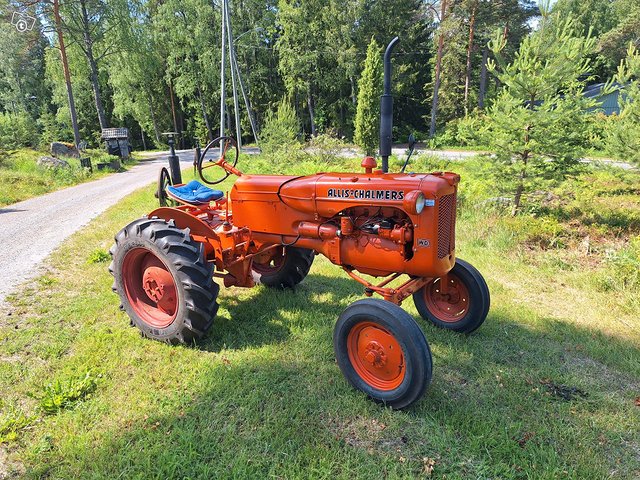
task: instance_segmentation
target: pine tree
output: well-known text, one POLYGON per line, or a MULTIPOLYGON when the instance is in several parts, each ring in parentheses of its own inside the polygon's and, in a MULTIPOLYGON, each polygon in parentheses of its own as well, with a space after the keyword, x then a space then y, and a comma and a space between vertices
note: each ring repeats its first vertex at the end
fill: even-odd
POLYGON ((596 103, 582 96, 585 80, 590 68, 589 55, 595 49, 595 40, 588 35, 583 37, 577 35, 574 21, 570 18, 565 20, 555 19, 551 21, 547 12, 543 12, 541 28, 523 41, 512 63, 505 66, 501 54, 506 42, 500 31, 490 44, 500 68, 490 61, 489 67, 504 85, 495 102, 489 111, 484 136, 495 155, 494 172, 499 179, 498 184, 513 195, 513 216, 519 211, 523 197, 531 190, 541 188, 545 181, 560 180, 580 166, 580 159, 587 146, 588 117, 584 113, 596 103))
POLYGON ((607 151, 615 157, 640 165, 640 52, 631 44, 628 49, 627 56, 621 63, 615 78, 620 86, 619 101, 621 109, 619 118, 613 120, 606 132, 607 136, 607 151))
POLYGON ((264 124, 261 133, 261 146, 263 151, 267 153, 273 153, 284 149, 288 150, 298 142, 298 137, 300 129, 300 124, 295 111, 290 101, 286 96, 282 98, 277 107, 277 112, 269 111, 266 116, 264 124))
POLYGON ((380 97, 382 94, 383 68, 380 47, 373 37, 367 49, 367 54, 363 70, 358 84, 359 88, 355 124, 355 135, 354 139, 355 143, 364 149, 366 154, 370 155, 374 153, 378 144, 379 127, 380 97))

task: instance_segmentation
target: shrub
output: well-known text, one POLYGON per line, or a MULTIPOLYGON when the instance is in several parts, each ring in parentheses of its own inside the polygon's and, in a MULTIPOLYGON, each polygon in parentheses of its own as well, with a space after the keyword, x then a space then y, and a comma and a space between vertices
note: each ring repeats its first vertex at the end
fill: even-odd
POLYGON ((95 249, 89 256, 86 263, 93 264, 98 263, 102 263, 106 262, 110 260, 110 255, 106 250, 102 249, 95 249))
POLYGON ((486 119, 480 114, 474 113, 462 118, 452 120, 447 123, 444 133, 439 136, 436 144, 438 147, 443 146, 475 146, 480 145, 482 141, 480 132, 486 119))
POLYGON ((276 112, 270 111, 267 115, 261 133, 261 144, 262 150, 268 153, 280 150, 284 148, 295 146, 299 146, 298 136, 300 129, 300 124, 294 109, 286 98, 283 98, 278 105, 276 112))
POLYGON ((605 258, 605 268, 600 271, 598 276, 595 277, 595 281, 600 290, 607 292, 629 292, 631 295, 625 295, 625 306, 631 311, 636 311, 640 306, 640 236, 631 239, 630 243, 625 247, 619 250, 608 252, 605 258))
POLYGON ((337 137, 334 131, 329 131, 327 132, 313 137, 309 143, 309 146, 314 155, 318 155, 323 161, 328 162, 336 160, 342 149, 345 148, 345 144, 343 140, 337 137))
POLYGON ((0 444, 10 442, 16 440, 20 431, 30 425, 36 418, 25 415, 21 410, 9 405, 5 406, 0 403, 0 407, 3 407, 0 413, 0 444))
POLYGON ((39 400, 40 407, 42 411, 48 414, 54 414, 66 408, 71 408, 83 399, 89 396, 96 389, 96 377, 93 372, 89 370, 79 377, 71 377, 65 380, 57 379, 53 382, 45 386, 43 393, 39 400))
POLYGON ((640 291, 640 235, 631 240, 628 246, 616 252, 610 252, 606 257, 609 268, 608 275, 611 284, 616 285, 622 289, 626 289, 640 291))
POLYGON ((20 148, 20 147, 35 146, 38 138, 36 125, 32 118, 25 112, 15 114, 5 113, 0 115, 0 150, 4 149, 8 150, 20 148))
POLYGON ((59 122, 54 114, 46 112, 40 116, 37 123, 41 131, 40 140, 40 147, 43 149, 48 149, 50 144, 55 141, 60 141, 73 138, 73 134, 69 126, 64 125, 59 122))

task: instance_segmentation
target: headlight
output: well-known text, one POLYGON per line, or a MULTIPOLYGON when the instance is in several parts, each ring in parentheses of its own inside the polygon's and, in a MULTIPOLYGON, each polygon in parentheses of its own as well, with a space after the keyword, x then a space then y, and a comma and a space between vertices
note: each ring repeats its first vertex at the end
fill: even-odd
POLYGON ((425 204, 425 199, 424 195, 421 191, 416 199, 416 203, 415 207, 417 215, 418 214, 420 214, 424 208, 425 204))
POLYGON ((404 199, 403 205, 406 211, 410 214, 416 215, 421 213, 423 211, 425 204, 425 198, 424 193, 418 190, 414 190, 407 193, 404 199))

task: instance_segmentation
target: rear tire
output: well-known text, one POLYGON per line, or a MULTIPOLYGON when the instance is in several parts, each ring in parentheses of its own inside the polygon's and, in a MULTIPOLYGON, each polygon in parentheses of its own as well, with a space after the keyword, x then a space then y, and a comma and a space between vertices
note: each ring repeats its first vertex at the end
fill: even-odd
POLYGON ((262 264, 253 262, 252 271, 254 281, 259 284, 263 284, 269 287, 278 288, 292 288, 304 280, 310 270, 315 254, 313 250, 297 247, 288 246, 276 249, 276 252, 269 262, 262 264))
POLYGON ((460 259, 456 259, 456 263, 447 276, 449 282, 447 290, 447 296, 443 296, 440 291, 440 278, 435 278, 412 295, 414 303, 422 318, 441 328, 463 333, 471 333, 481 326, 487 316, 490 305, 490 295, 488 287, 484 279, 478 270, 470 264, 460 259))
POLYGON ((334 330, 333 338, 335 355, 341 371, 352 386, 368 395, 374 401, 385 404, 395 409, 406 408, 418 400, 424 393, 432 379, 432 359, 430 349, 422 331, 413 318, 400 307, 387 301, 376 299, 363 299, 352 304, 341 314, 334 330))
POLYGON ((144 218, 135 221, 123 228, 115 237, 115 242, 110 251, 112 259, 109 269, 114 278, 113 289, 120 297, 121 307, 129 316, 132 324, 139 328, 144 336, 171 344, 188 343, 200 338, 210 329, 218 309, 217 298, 220 287, 212 280, 213 268, 205 259, 204 245, 192 240, 188 229, 183 230, 176 227, 172 221, 144 218))

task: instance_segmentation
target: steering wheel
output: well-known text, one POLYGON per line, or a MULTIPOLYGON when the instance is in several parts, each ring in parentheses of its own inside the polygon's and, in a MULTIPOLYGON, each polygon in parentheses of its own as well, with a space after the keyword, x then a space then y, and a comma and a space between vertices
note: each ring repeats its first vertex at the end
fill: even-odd
POLYGON ((171 185, 172 185, 172 181, 169 172, 165 166, 161 170, 158 180, 157 189, 155 195, 158 199, 161 207, 172 207, 177 206, 177 202, 169 197, 166 192, 166 188, 171 185))
POLYGON ((241 172, 235 168, 238 161, 239 151, 236 140, 228 136, 221 136, 211 141, 205 148, 198 160, 197 165, 197 170, 202 181, 210 185, 218 184, 223 181, 231 174, 241 175, 241 172), (223 176, 216 180, 205 177, 204 171, 212 167, 220 167, 226 172, 223 176), (205 164, 205 157, 210 148, 220 145, 222 151, 219 160, 209 159, 205 164), (234 147, 235 153, 232 164, 226 160, 226 156, 230 147, 234 147))

